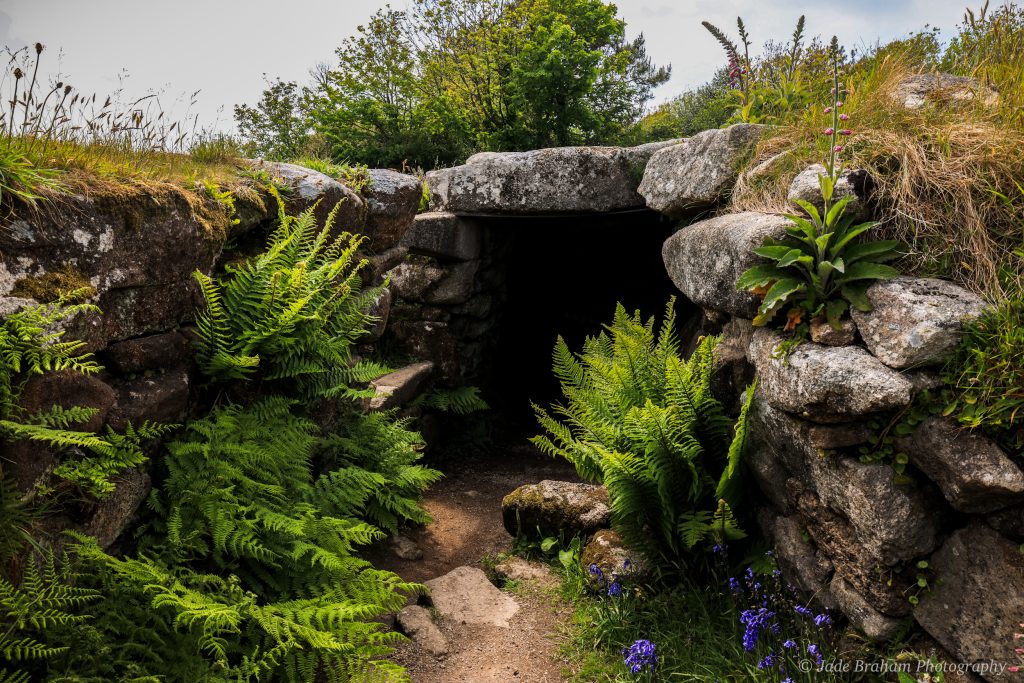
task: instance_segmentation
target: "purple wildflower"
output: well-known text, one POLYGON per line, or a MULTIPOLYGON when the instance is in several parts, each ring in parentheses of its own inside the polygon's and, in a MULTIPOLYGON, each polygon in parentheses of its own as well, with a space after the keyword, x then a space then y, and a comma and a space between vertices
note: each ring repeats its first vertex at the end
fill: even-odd
POLYGON ((640 639, 634 642, 630 647, 623 650, 624 663, 629 667, 632 674, 639 674, 646 666, 653 670, 658 662, 658 658, 655 652, 656 648, 655 644, 648 640, 640 639))
POLYGON ((762 632, 767 628, 771 628, 772 624, 768 624, 775 616, 775 612, 763 607, 756 610, 752 609, 746 610, 740 615, 740 622, 745 625, 745 630, 743 635, 742 642, 744 649, 749 652, 753 651, 762 632))

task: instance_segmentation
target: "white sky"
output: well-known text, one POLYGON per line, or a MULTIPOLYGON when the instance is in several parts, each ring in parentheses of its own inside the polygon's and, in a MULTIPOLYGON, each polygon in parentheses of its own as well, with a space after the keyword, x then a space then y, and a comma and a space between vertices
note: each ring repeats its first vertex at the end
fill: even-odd
MULTIPOLYGON (((126 93, 136 97, 161 88, 166 92, 165 102, 200 89, 199 105, 191 111, 200 114, 200 126, 232 129, 232 104, 256 101, 264 86, 263 75, 306 82, 309 69, 320 61, 333 62, 333 50, 384 2, 373 0, 293 0, 289 3, 261 0, 0 0, 0 45, 19 46, 40 41, 46 45, 44 69, 58 72, 58 50, 64 50, 59 69, 65 81, 88 93, 108 94, 117 87, 120 73, 127 72, 126 93)), ((741 14, 756 46, 770 38, 786 40, 801 12, 807 14, 807 33, 831 36, 834 32, 848 49, 903 35, 929 24, 941 27, 947 40, 964 13, 964 0, 817 0, 619 0, 616 4, 631 36, 643 31, 650 54, 657 64, 672 63, 672 80, 656 92, 656 103, 707 80, 724 58, 718 45, 699 23, 705 18, 735 36, 735 18, 741 14)), ((405 7, 408 0, 391 0, 395 8, 405 7)))

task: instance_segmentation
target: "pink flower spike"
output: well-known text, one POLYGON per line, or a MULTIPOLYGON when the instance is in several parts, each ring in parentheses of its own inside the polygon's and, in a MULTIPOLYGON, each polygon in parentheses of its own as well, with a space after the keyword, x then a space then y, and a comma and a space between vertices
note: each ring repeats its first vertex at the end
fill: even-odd
POLYGON ((841 145, 837 145, 834 147, 834 151, 837 153, 842 152, 843 150, 843 146, 841 145))
POLYGON ((1015 648, 1015 652, 1018 654, 1024 654, 1024 648, 1015 648))
POLYGON ((844 121, 848 121, 850 118, 849 114, 843 113, 838 116, 839 120, 844 121))
POLYGON ((829 127, 823 131, 824 135, 829 136, 833 135, 835 132, 834 128, 829 127))
POLYGON ((853 131, 849 129, 844 129, 839 131, 839 135, 847 136, 851 135, 853 131))
POLYGON ((1010 672, 1015 673, 1016 673, 1020 671, 1020 667, 1016 666, 1011 666, 1006 669, 1010 672))
POLYGON ((842 107, 844 103, 842 101, 838 101, 835 103, 835 107, 838 108, 842 107))
POLYGON ((1014 640, 1020 640, 1018 639, 1024 638, 1024 634, 1020 633, 1014 633, 1014 640))
POLYGON ((826 107, 823 109, 823 113, 827 114, 832 113, 833 109, 832 107, 826 107))

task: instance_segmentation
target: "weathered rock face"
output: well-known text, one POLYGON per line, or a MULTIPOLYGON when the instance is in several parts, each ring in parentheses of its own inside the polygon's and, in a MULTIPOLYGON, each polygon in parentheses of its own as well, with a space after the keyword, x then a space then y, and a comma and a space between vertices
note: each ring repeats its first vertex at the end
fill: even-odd
POLYGON ((379 253, 395 246, 412 224, 417 212, 422 195, 422 185, 419 179, 412 176, 385 169, 373 169, 369 171, 370 180, 369 187, 365 190, 366 216, 365 225, 361 233, 369 238, 369 250, 379 253))
MULTIPOLYGON (((930 593, 923 596, 913 612, 917 622, 959 660, 967 663, 1016 662, 1014 632, 1019 631, 1019 623, 1024 612, 1024 558, 1015 545, 981 524, 973 524, 954 533, 931 558, 930 567, 936 575, 930 593)), ((988 681, 1012 680, 1015 674, 1002 670, 979 673, 988 681)))
POLYGON ((435 656, 441 656, 448 653, 448 644, 446 639, 432 619, 430 613, 426 608, 416 605, 409 605, 402 609, 397 616, 397 623, 401 631, 423 649, 435 656))
POLYGON ((869 638, 878 641, 886 641, 891 639, 899 633, 903 627, 903 621, 883 614, 873 607, 842 578, 837 577, 830 583, 830 591, 840 609, 850 620, 851 624, 869 638))
POLYGON ((822 504, 846 518, 855 532, 859 545, 868 556, 878 558, 882 564, 891 565, 925 555, 934 548, 939 518, 938 511, 920 490, 895 484, 892 469, 887 465, 861 463, 851 458, 833 457, 808 461, 809 477, 822 504))
POLYGON ((453 264, 443 268, 424 258, 409 257, 411 258, 388 272, 391 289, 399 297, 405 300, 434 305, 453 305, 465 303, 475 291, 475 278, 479 265, 479 261, 469 261, 453 264))
POLYGON ((773 542, 778 563, 785 576, 806 595, 828 608, 834 607, 835 603, 829 590, 828 583, 834 569, 832 563, 815 550, 805 538, 798 519, 794 516, 789 517, 779 516, 769 526, 767 530, 773 542))
POLYGON ((514 599, 498 590, 487 578, 483 571, 476 568, 463 566, 459 567, 444 575, 426 582, 432 604, 444 617, 466 624, 483 624, 501 627, 508 627, 510 619, 518 612, 519 606, 514 599))
MULTIPOLYGON (((30 415, 49 410, 54 404, 64 408, 81 407, 95 409, 95 414, 87 422, 71 425, 72 430, 96 431, 102 428, 116 402, 116 392, 107 384, 96 376, 79 374, 69 370, 64 370, 30 378, 21 396, 20 404, 26 414, 30 415)), ((57 450, 39 442, 20 440, 12 443, 0 443, 4 459, 4 473, 12 479, 18 489, 23 492, 31 491, 36 483, 43 481, 58 461, 57 450)))
POLYGON ((464 214, 510 214, 595 213, 642 207, 645 200, 636 192, 648 153, 655 150, 637 148, 630 150, 612 147, 568 147, 544 149, 526 152, 482 153, 470 157, 465 165, 428 172, 426 180, 431 192, 430 210, 464 214))
POLYGON ((521 557, 514 556, 496 565, 494 569, 496 575, 500 581, 532 581, 549 585, 559 585, 559 580, 553 573, 550 565, 536 561, 531 561, 521 557))
POLYGON ((83 529, 84 533, 95 537, 101 548, 108 549, 125 529, 139 507, 148 495, 151 488, 151 478, 143 469, 135 468, 117 475, 113 480, 116 486, 115 492, 101 502, 83 529))
POLYGON ((424 255, 442 260, 465 261, 480 258, 482 237, 480 227, 473 220, 445 212, 431 212, 416 216, 413 225, 404 235, 400 243, 408 248, 411 253, 424 255))
POLYGON ((448 323, 443 321, 419 320, 394 320, 389 326, 388 333, 398 347, 413 357, 423 359, 434 363, 438 378, 450 381, 458 381, 462 368, 459 344, 448 323))
POLYGON ((699 222, 680 229, 664 243, 662 254, 666 268, 673 282, 689 300, 703 307, 749 319, 755 317, 759 302, 751 293, 737 291, 735 284, 740 275, 751 267, 764 261, 751 251, 761 246, 766 238, 781 238, 791 221, 782 216, 749 212, 723 216, 699 222))
MULTIPOLYGON (((833 192, 833 203, 846 197, 852 197, 844 212, 844 216, 852 216, 856 219, 865 220, 870 216, 867 197, 870 184, 866 170, 846 170, 839 177, 833 192)), ((822 164, 814 164, 797 175, 791 183, 788 193, 788 201, 796 206, 797 201, 806 201, 813 205, 822 213, 825 206, 819 183, 819 176, 825 175, 826 169, 822 164)))
POLYGON ((434 369, 434 364, 429 361, 425 361, 408 366, 382 376, 372 381, 371 385, 375 390, 375 396, 370 399, 368 409, 375 412, 403 406, 415 397, 419 388, 431 375, 434 369))
POLYGON ((846 346, 854 343, 857 330, 855 323, 850 319, 843 319, 839 324, 839 329, 834 328, 827 320, 816 318, 809 323, 811 340, 815 343, 827 346, 846 346))
POLYGON ((754 379, 754 368, 747 360, 747 350, 754 331, 751 321, 741 318, 735 318, 724 326, 719 340, 714 349, 714 361, 712 379, 712 390, 716 396, 729 411, 737 414, 740 408, 742 393, 754 379))
POLYGON ((723 199, 736 181, 741 160, 747 156, 760 138, 763 126, 748 124, 737 124, 728 128, 703 131, 679 144, 663 148, 654 153, 647 165, 639 190, 648 207, 670 216, 678 217, 697 209, 708 207, 723 199))
POLYGON ((67 197, 58 205, 46 206, 37 213, 9 222, 0 233, 0 296, 11 293, 41 301, 53 301, 61 291, 90 286, 94 292, 92 300, 102 308, 104 316, 84 315, 66 325, 69 336, 85 340, 91 350, 100 350, 111 342, 166 331, 192 316, 194 308, 192 274, 196 270, 209 273, 227 235, 227 217, 216 203, 194 207, 182 191, 172 190, 147 194, 140 191, 117 196, 67 197))
POLYGON ((862 542, 856 529, 846 516, 823 504, 809 488, 790 479, 787 483, 790 487, 789 496, 795 500, 797 510, 810 536, 818 550, 831 561, 835 569, 833 578, 841 578, 862 596, 874 609, 888 616, 902 617, 910 613, 911 606, 908 600, 916 585, 916 574, 912 563, 888 564, 882 558, 872 554, 862 542))
POLYGON ((393 300, 393 296, 390 289, 386 287, 382 287, 377 298, 366 313, 376 320, 366 332, 365 341, 374 342, 380 339, 383 335, 387 327, 390 316, 393 300))
POLYGON ((584 549, 580 560, 583 566, 588 568, 595 565, 599 568, 606 582, 612 581, 614 575, 620 578, 641 582, 651 578, 651 569, 648 561, 639 553, 626 547, 618 533, 610 529, 601 529, 591 537, 584 549))
POLYGON ((117 402, 110 412, 107 422, 112 427, 119 430, 125 429, 129 423, 140 426, 146 420, 168 424, 177 424, 181 422, 188 408, 189 396, 189 374, 183 367, 147 376, 143 376, 117 383, 117 402))
POLYGON ((502 515, 505 528, 511 535, 535 536, 538 532, 543 536, 557 536, 562 532, 567 539, 577 535, 588 535, 610 524, 610 510, 607 490, 603 487, 562 481, 544 480, 537 484, 522 486, 506 496, 502 502, 502 515))
POLYGON ((965 320, 980 315, 984 308, 984 302, 977 296, 949 282, 935 279, 900 277, 891 281, 876 283, 869 288, 867 294, 873 308, 870 312, 853 311, 852 315, 868 348, 877 358, 890 367, 903 368, 940 363, 954 350, 961 338, 962 325, 965 320))
POLYGON ((998 93, 972 78, 945 74, 927 73, 908 76, 896 89, 893 94, 894 99, 908 109, 920 109, 930 104, 939 105, 953 103, 970 103, 980 98, 984 104, 991 106, 998 102, 998 93))
POLYGON ((293 164, 269 161, 254 162, 256 168, 265 171, 289 188, 290 192, 284 197, 286 209, 290 215, 295 215, 316 204, 314 213, 321 226, 331 211, 340 204, 335 220, 333 234, 339 234, 343 232, 360 233, 364 230, 367 218, 367 203, 354 191, 326 174, 293 164))
POLYGON ((127 340, 113 344, 104 350, 101 355, 106 367, 123 374, 137 373, 178 364, 185 361, 190 353, 188 341, 182 333, 176 330, 166 333, 127 340))
POLYGON ((787 359, 775 358, 775 350, 784 339, 778 333, 762 328, 754 334, 749 353, 761 379, 761 389, 767 401, 776 408, 820 422, 850 421, 874 413, 908 405, 912 397, 912 384, 898 373, 885 366, 861 347, 828 347, 806 342, 791 352, 787 359))
POLYGON ((964 430, 947 418, 933 416, 922 422, 911 436, 897 441, 897 446, 909 456, 912 463, 936 483, 952 506, 961 512, 980 513, 991 512, 1021 501, 1024 497, 1024 474, 996 444, 984 436, 964 430))

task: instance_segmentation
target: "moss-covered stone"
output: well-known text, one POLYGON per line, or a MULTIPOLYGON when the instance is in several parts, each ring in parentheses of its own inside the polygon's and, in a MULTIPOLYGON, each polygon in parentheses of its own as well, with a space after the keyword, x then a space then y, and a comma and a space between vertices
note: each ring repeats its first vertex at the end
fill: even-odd
POLYGON ((610 515, 608 493, 604 487, 563 481, 544 480, 537 484, 522 486, 505 497, 502 503, 503 521, 506 529, 513 535, 536 536, 561 536, 568 538, 577 535, 588 535, 609 525, 610 515))
POLYGON ((14 286, 10 293, 11 296, 33 299, 41 303, 51 303, 74 292, 82 291, 75 298, 81 300, 87 299, 95 294, 95 290, 87 278, 70 264, 65 264, 56 270, 39 275, 24 277, 15 282, 14 286))

